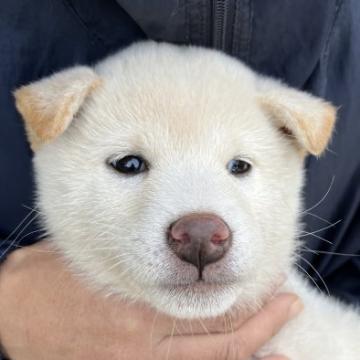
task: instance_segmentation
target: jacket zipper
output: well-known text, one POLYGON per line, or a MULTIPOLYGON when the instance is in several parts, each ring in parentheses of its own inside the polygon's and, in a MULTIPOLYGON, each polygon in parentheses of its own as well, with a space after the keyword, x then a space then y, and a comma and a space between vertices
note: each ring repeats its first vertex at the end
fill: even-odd
POLYGON ((226 34, 229 30, 229 22, 233 21, 232 17, 233 13, 234 1, 230 0, 212 0, 212 7, 211 11, 212 17, 212 46, 217 49, 223 50, 225 51, 229 46, 231 42, 230 38, 231 34, 226 34))

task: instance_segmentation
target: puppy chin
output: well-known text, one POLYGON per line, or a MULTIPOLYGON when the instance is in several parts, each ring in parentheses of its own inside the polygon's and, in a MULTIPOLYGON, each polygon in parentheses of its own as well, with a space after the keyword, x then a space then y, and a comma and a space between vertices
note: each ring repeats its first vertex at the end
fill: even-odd
POLYGON ((228 287, 195 285, 196 286, 184 286, 162 289, 164 288, 158 289, 151 294, 147 299, 147 302, 160 311, 174 317, 183 319, 204 318, 214 318, 227 312, 237 303, 238 295, 232 288, 228 287))

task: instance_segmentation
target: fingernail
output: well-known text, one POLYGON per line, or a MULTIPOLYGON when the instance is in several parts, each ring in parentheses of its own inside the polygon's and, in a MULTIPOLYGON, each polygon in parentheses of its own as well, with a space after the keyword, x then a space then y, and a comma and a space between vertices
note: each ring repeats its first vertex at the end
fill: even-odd
POLYGON ((290 306, 289 311, 289 319, 293 319, 294 318, 300 313, 301 313, 304 307, 304 306, 303 302, 299 299, 298 299, 290 306))

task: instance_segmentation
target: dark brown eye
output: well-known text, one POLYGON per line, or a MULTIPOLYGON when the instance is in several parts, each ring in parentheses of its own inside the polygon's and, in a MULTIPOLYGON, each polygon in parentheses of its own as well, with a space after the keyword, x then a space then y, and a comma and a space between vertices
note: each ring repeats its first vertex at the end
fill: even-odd
POLYGON ((234 175, 240 175, 248 172, 251 168, 251 164, 243 160, 237 159, 233 159, 227 164, 227 168, 230 173, 234 175))
POLYGON ((147 171, 148 169, 147 165, 145 160, 139 156, 132 155, 128 155, 120 159, 114 160, 110 162, 110 165, 116 170, 121 173, 129 175, 136 175, 143 172, 147 171))

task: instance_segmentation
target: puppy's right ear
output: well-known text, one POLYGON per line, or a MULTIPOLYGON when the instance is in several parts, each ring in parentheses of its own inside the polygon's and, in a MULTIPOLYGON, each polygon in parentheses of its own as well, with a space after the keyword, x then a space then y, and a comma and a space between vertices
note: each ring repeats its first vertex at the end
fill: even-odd
POLYGON ((19 88, 14 93, 16 101, 16 107, 23 117, 29 141, 32 149, 37 150, 44 144, 53 140, 64 132, 67 128, 90 92, 100 85, 101 81, 99 77, 91 68, 83 66, 79 66, 71 69, 64 70, 49 77, 19 88))

